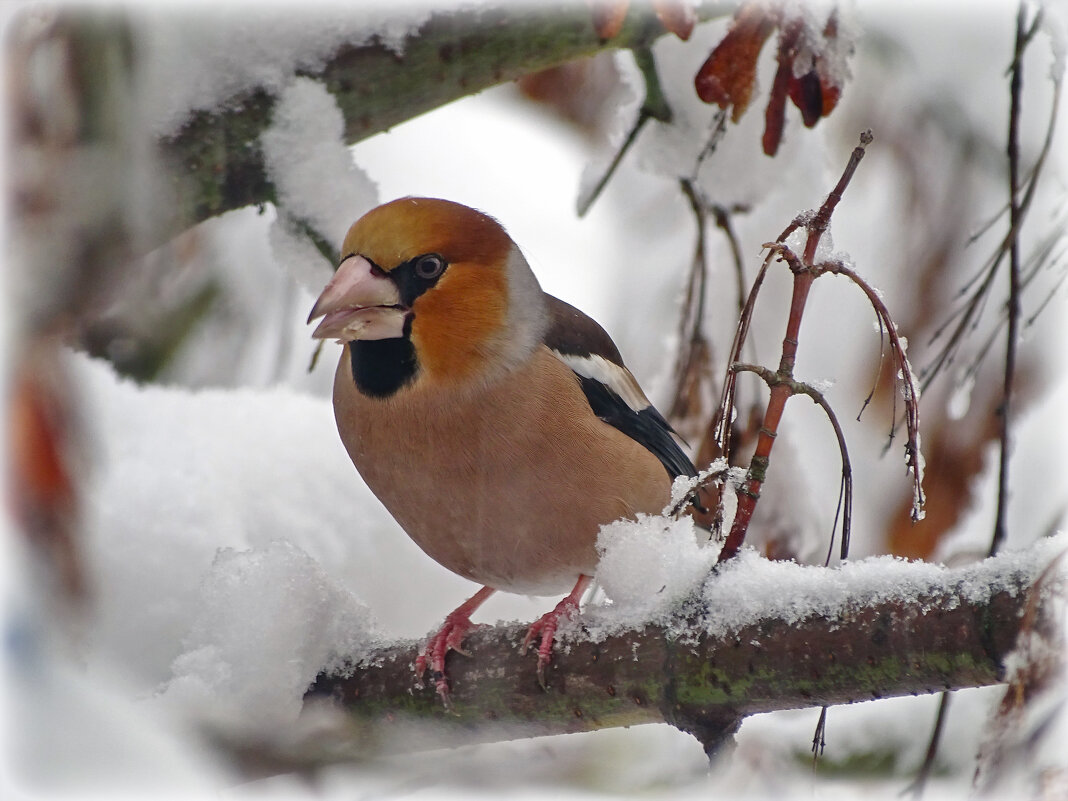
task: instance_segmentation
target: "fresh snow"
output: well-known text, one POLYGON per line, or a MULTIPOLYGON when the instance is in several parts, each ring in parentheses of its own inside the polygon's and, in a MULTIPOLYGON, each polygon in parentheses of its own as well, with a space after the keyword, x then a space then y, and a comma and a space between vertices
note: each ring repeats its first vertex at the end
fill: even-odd
POLYGON ((353 161, 351 153, 343 140, 344 120, 334 98, 320 83, 308 78, 295 78, 280 93, 273 112, 271 125, 261 136, 268 174, 278 194, 278 213, 270 234, 277 261, 286 264, 304 288, 316 295, 330 278, 332 265, 294 227, 300 223, 309 224, 321 238, 337 247, 354 221, 379 203, 378 193, 373 183, 353 161))
POLYGON ((405 1, 353 4, 315 0, 301 5, 299 24, 294 24, 295 6, 284 2, 241 0, 186 2, 156 2, 139 4, 131 17, 136 27, 140 77, 139 98, 145 121, 156 136, 175 134, 193 110, 214 111, 231 99, 258 87, 276 94, 289 84, 296 70, 316 71, 344 44, 359 45, 377 39, 400 57, 406 38, 427 19, 429 3, 405 1))
POLYGON ((892 555, 847 562, 835 568, 764 559, 751 548, 743 548, 737 557, 710 575, 719 549, 687 518, 677 520, 645 515, 635 522, 617 522, 603 527, 597 544, 601 557, 596 577, 609 602, 607 606, 587 608, 581 624, 594 641, 651 623, 665 626, 670 636, 689 637, 695 627, 718 639, 767 618, 793 623, 813 618, 831 619, 894 599, 913 604, 923 613, 924 598, 947 591, 967 602, 980 602, 1002 590, 1016 591, 1020 584, 1035 580, 1058 554, 1068 549, 1068 534, 1046 538, 1031 547, 955 570, 934 563, 909 561, 892 555), (683 620, 679 616, 681 601, 697 597, 701 614, 688 607, 683 620))
MULTIPOLYGON (((220 271, 250 348, 221 358, 215 329, 200 329, 167 377, 175 386, 138 387, 84 356, 67 357, 93 457, 86 473, 83 553, 94 591, 82 615, 57 623, 47 584, 14 547, 6 610, 11 762, 38 781, 38 790, 113 795, 116 786, 146 794, 259 795, 494 797, 663 793, 674 797, 795 796, 895 798, 922 759, 936 698, 902 698, 830 710, 827 760, 837 762, 883 747, 901 781, 828 779, 802 764, 817 710, 756 715, 744 722, 732 760, 710 774, 697 741, 665 725, 482 746, 347 765, 323 772, 314 788, 291 774, 232 788, 237 778, 214 760, 196 733, 204 720, 237 732, 286 729, 300 711, 302 691, 320 667, 399 638, 422 636, 475 588, 423 556, 362 484, 338 440, 327 395, 337 350, 328 343, 312 376, 302 376, 307 347, 267 364, 297 338, 307 346, 302 318, 329 271, 324 259, 269 208, 261 219, 250 209, 207 222, 195 232, 225 267, 220 271), (297 278, 299 291, 279 279, 276 264, 297 278), (194 392, 182 383, 230 387, 194 392)), ((280 98, 274 124, 262 138, 285 215, 306 220, 337 244, 347 225, 379 199, 430 193, 474 204, 504 221, 548 288, 604 322, 651 396, 662 404, 680 275, 692 256, 693 221, 675 186, 705 142, 712 110, 692 97, 692 75, 727 22, 699 26, 688 45, 664 36, 653 48, 676 118, 673 128, 651 122, 586 221, 571 219, 576 183, 589 150, 577 134, 497 89, 435 111, 349 149, 342 147, 338 111, 327 93, 293 71, 319 68, 342 44, 381 40, 396 53, 428 12, 412 4, 304 4, 296 17, 292 5, 227 1, 137 6, 138 59, 145 70, 136 103, 153 136, 175 133, 191 109, 215 109, 255 86, 280 98)), ((598 581, 606 599, 585 608, 582 621, 596 637, 649 621, 671 624, 676 603, 697 593, 710 610, 703 622, 709 633, 725 633, 765 616, 831 615, 899 593, 917 601, 949 576, 945 567, 874 556, 829 570, 764 560, 751 550, 708 580, 717 547, 687 521, 654 516, 604 527, 598 581)), ((764 242, 828 190, 867 119, 852 119, 861 86, 847 83, 841 108, 813 132, 803 131, 792 108, 779 157, 767 160, 758 150, 774 42, 768 42, 754 104, 696 176, 709 201, 754 207, 734 219, 743 242, 764 242)), ((890 112, 924 95, 916 87, 946 83, 965 117, 1001 141, 1005 36, 1014 8, 986 21, 957 9, 929 24, 918 9, 864 8, 868 24, 911 45, 896 64, 901 85, 870 83, 890 112), (946 30, 971 32, 968 49, 948 40, 946 30)), ((1063 383, 1017 420, 1013 468, 1017 479, 1010 509, 1013 551, 991 563, 1000 570, 1033 574, 1066 544, 1063 534, 1023 551, 1058 514, 1068 483, 1052 433, 1062 430, 1068 384, 1063 383)), ((809 412, 792 404, 758 513, 780 500, 780 515, 813 543, 837 488, 838 452, 813 444, 826 439, 825 420, 792 426, 809 412)), ((907 246, 884 214, 891 179, 877 139, 835 217, 835 238, 863 274, 885 286, 891 306, 899 276, 882 272, 883 256, 907 246)), ((796 374, 835 377, 835 402, 845 407, 864 396, 848 379, 875 363, 841 333, 854 306, 865 323, 870 312, 862 300, 819 282, 796 374)), ((939 762, 954 774, 935 781, 932 797, 965 797, 980 738, 1003 689, 956 693, 939 762)), ((870 552, 865 519, 882 520, 908 484, 897 460, 877 461, 883 442, 848 430, 858 480, 854 552, 870 552)), ((992 449, 970 510, 937 556, 949 563, 986 549, 996 460, 992 449)), ((728 253, 717 233, 710 237, 711 286, 709 312, 718 349, 729 342, 734 303, 728 253)), ((556 600, 494 596, 478 618, 535 618, 556 600)), ((629 80, 619 91, 616 141, 633 121, 642 92, 628 55, 617 57, 629 80)), ((1044 30, 1053 44, 1050 71, 1064 72, 1064 15, 1050 2, 1044 30)), ((997 589, 980 579, 990 563, 954 573, 969 598, 997 589)), ((760 356, 774 352, 781 318, 771 316, 754 324, 760 356)), ((762 296, 771 307, 785 296, 770 280, 762 296)), ((872 78, 857 54, 857 81, 872 78)), ((760 259, 755 250, 744 254, 749 271, 760 259)))
MULTIPOLYGON (((129 705, 130 732, 159 720, 166 742, 151 753, 195 786, 197 781, 227 781, 223 772, 183 732, 204 722, 232 734, 284 731, 296 722, 304 690, 320 669, 400 637, 423 634, 464 595, 433 600, 448 574, 416 550, 360 481, 336 438, 329 401, 284 389, 192 391, 178 388, 139 387, 115 377, 107 365, 73 354, 65 359, 78 384, 94 455, 88 488, 87 557, 95 579, 94 612, 83 628, 78 648, 88 676, 116 698, 117 710, 129 705)), ((718 548, 688 520, 650 516, 604 526, 599 543, 603 558, 596 578, 607 600, 586 606, 581 621, 595 639, 651 621, 674 626, 678 602, 697 593, 708 611, 701 626, 718 636, 770 615, 796 621, 813 614, 829 616, 892 596, 919 601, 949 578, 945 567, 879 556, 829 569, 765 560, 749 549, 709 579, 718 548)), ((847 733, 868 731, 872 714, 886 719, 879 743, 912 742, 902 716, 911 718, 924 699, 900 699, 866 712, 832 712, 832 752, 837 760, 874 742, 847 733)), ((1060 536, 953 574, 964 598, 982 598, 1001 587, 990 575, 1036 574, 1068 541, 1060 536)), ((694 741, 667 726, 629 740, 680 759, 677 781, 702 784, 702 756, 694 741)), ((739 752, 759 747, 802 751, 812 716, 783 718, 807 722, 779 730, 763 714, 746 723, 739 737, 739 752)), ((477 774, 498 759, 518 759, 518 745, 501 744, 459 751, 455 757, 477 774)), ((528 746, 589 753, 596 743, 623 743, 618 732, 534 741, 528 746)), ((970 738, 950 747, 949 763, 967 765, 970 738)), ((987 709, 989 694, 966 695, 965 710, 987 709)), ((442 776, 464 781, 440 756, 428 756, 442 776)), ((899 753, 901 771, 915 764, 915 747, 899 753)), ((342 788, 344 768, 327 773, 342 788)), ((647 781, 668 781, 666 774, 653 771, 647 781)), ((354 779, 375 785, 374 771, 354 779)), ((264 786, 292 787, 280 778, 264 786)), ((736 764, 724 776, 739 778, 736 764)), ((563 646, 576 628, 567 626, 563 646)))

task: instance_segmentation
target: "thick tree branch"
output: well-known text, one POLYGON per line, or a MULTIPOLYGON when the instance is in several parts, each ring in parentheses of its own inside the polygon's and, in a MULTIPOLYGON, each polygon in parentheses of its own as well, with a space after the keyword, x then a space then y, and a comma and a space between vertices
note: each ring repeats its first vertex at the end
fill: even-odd
MULTIPOLYGON (((12 79, 9 149, 11 210, 24 276, 52 276, 63 266, 64 276, 46 292, 35 286, 14 288, 30 330, 83 317, 84 310, 106 305, 120 267, 199 222, 234 209, 275 201, 275 190, 267 173, 260 138, 271 122, 275 99, 265 87, 251 88, 208 111, 193 112, 178 131, 156 142, 136 124, 140 57, 134 6, 112 8, 63 8, 44 26, 34 13, 14 17, 9 34, 12 43, 5 66, 12 79)), ((344 139, 350 144, 453 100, 540 69, 608 49, 644 47, 666 33, 647 4, 635 2, 621 31, 607 42, 597 38, 589 5, 579 0, 556 0, 551 4, 516 4, 502 0, 497 7, 435 12, 405 43, 402 57, 377 40, 342 47, 319 71, 302 73, 323 83, 336 99, 345 121, 344 139)), ((698 18, 707 19, 730 12, 736 4, 725 0, 701 0, 698 18)))
MULTIPOLYGON (((321 81, 335 97, 345 119, 345 139, 349 145, 450 101, 545 68, 607 49, 644 47, 666 32, 646 3, 634 4, 620 33, 606 42, 596 35, 588 3, 563 0, 555 3, 521 4, 502 2, 498 7, 436 12, 404 44, 402 57, 376 40, 365 44, 345 46, 319 71, 303 74, 321 81)), ((195 113, 177 134, 160 143, 162 155, 184 186, 178 188, 182 203, 171 225, 171 233, 227 210, 274 201, 274 191, 267 176, 258 137, 270 122, 274 98, 261 87, 229 100, 221 110, 195 113)), ((720 0, 704 0, 697 11, 703 20, 727 13, 737 4, 720 0)))
MULTIPOLYGON (((385 732, 402 733, 402 748, 427 748, 666 721, 698 735, 709 752, 731 734, 744 716, 774 710, 828 705, 1000 683, 1004 656, 1013 648, 1030 586, 1045 565, 1001 556, 968 569, 945 572, 946 582, 921 596, 883 594, 879 602, 868 603, 869 588, 855 592, 840 605, 843 612, 828 617, 825 609, 763 619, 718 637, 692 628, 684 638, 671 636, 663 626, 650 626, 592 643, 578 632, 555 657, 548 673, 549 691, 543 691, 536 681, 533 661, 517 650, 527 627, 525 623, 482 628, 466 639, 470 657, 451 655, 449 665, 454 710, 446 713, 432 687, 416 691, 411 667, 419 642, 401 642, 368 655, 349 675, 321 675, 306 696, 306 706, 329 698, 346 712, 353 748, 362 748, 385 732), (416 721, 434 725, 424 729, 411 726, 416 721)), ((917 575, 931 566, 916 564, 917 575)))

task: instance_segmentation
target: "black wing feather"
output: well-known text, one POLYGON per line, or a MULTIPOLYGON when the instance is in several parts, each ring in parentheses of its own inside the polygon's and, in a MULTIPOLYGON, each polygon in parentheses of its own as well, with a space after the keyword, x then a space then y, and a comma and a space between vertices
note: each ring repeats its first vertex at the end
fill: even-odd
POLYGON ((576 374, 593 412, 600 419, 616 428, 643 446, 659 459, 672 479, 680 475, 694 477, 698 474, 691 461, 675 441, 672 428, 658 411, 651 405, 639 411, 634 410, 618 395, 598 380, 576 374))
MULTIPOLYGON (((595 415, 639 443, 658 458, 672 478, 680 475, 697 476, 697 470, 676 442, 673 429, 658 411, 651 405, 636 411, 603 382, 575 373, 595 415)), ((613 341, 598 323, 576 308, 546 293, 546 298, 550 314, 550 325, 545 337, 546 346, 564 356, 598 356, 625 370, 621 356, 613 341)))

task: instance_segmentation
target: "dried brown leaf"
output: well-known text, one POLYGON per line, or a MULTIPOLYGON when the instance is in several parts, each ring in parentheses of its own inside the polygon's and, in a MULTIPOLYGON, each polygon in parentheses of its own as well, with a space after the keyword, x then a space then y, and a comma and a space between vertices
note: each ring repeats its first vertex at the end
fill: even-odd
POLYGON ((732 108, 731 120, 737 122, 749 106, 755 84, 758 58, 765 43, 779 22, 779 15, 770 11, 760 2, 748 2, 741 6, 736 13, 730 29, 703 64, 695 77, 695 88, 698 95, 704 102, 718 104, 722 109, 732 108))

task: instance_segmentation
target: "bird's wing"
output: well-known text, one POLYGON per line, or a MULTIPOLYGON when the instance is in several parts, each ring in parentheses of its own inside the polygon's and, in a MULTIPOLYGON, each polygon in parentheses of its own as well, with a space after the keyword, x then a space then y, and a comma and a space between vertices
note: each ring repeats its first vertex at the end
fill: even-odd
POLYGON ((672 478, 679 475, 696 476, 697 472, 692 463, 676 442, 673 429, 647 398, 634 377, 624 365, 617 347, 601 326, 578 309, 550 295, 546 295, 551 322, 544 340, 546 347, 576 374, 592 410, 597 417, 635 440, 658 458, 672 478))

